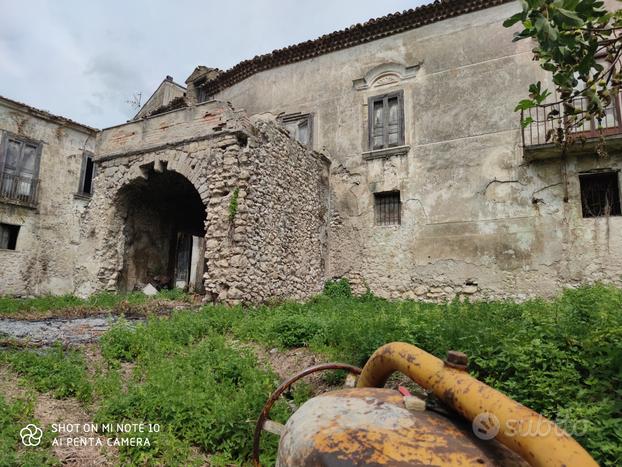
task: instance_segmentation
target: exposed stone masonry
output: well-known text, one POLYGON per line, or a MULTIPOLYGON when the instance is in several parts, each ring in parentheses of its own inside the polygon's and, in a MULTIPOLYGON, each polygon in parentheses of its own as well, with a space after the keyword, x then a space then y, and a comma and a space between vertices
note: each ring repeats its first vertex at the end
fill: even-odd
POLYGON ((284 130, 268 118, 255 118, 252 124, 245 115, 219 103, 208 103, 105 130, 98 143, 98 172, 95 182, 97 188, 84 222, 82 236, 95 252, 94 262, 89 258, 77 274, 81 281, 80 292, 84 294, 103 289, 116 290, 128 257, 127 250, 137 240, 128 237, 128 211, 119 199, 119 193, 132 184, 149 185, 150 179, 169 172, 180 174, 190 182, 200 197, 206 212, 205 229, 205 263, 204 284, 208 298, 227 303, 246 301, 258 302, 270 298, 304 298, 320 291, 324 280, 326 245, 326 221, 328 206, 328 159, 292 140, 284 130), (232 211, 231 200, 237 191, 237 209, 232 211))

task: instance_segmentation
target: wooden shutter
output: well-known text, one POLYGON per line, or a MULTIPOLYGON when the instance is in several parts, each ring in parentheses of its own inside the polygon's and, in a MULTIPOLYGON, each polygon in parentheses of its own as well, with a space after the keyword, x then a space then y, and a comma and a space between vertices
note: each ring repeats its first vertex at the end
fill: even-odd
POLYGON ((397 92, 370 98, 368 102, 369 112, 369 146, 370 150, 375 150, 399 146, 404 144, 403 91, 397 92))

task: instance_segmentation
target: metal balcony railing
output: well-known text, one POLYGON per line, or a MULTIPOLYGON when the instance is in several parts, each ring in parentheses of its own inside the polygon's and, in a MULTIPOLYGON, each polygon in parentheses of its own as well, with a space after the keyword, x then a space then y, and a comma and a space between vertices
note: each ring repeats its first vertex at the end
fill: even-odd
POLYGON ((6 173, 2 173, 0 176, 0 201, 10 202, 30 206, 35 206, 37 202, 37 198, 39 186, 39 179, 6 173))
MULTIPOLYGON (((531 117, 534 121, 522 130, 522 141, 524 147, 528 147, 549 144, 554 142, 551 132, 563 126, 563 106, 557 102, 553 104, 547 104, 530 109, 521 112, 521 120, 531 117)), ((599 124, 602 129, 603 135, 608 136, 622 133, 622 125, 620 97, 618 94, 606 110, 604 118, 599 122, 594 119, 584 120, 572 131, 577 138, 595 138, 600 136, 599 124)), ((578 109, 587 109, 587 101, 585 97, 574 99, 573 106, 578 109)))

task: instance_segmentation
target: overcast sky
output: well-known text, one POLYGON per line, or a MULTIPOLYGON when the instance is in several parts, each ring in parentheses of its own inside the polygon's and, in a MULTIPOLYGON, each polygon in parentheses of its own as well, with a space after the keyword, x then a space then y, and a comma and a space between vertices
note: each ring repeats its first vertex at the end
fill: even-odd
POLYGON ((142 93, 143 104, 167 74, 182 84, 198 64, 226 69, 242 60, 321 35, 375 17, 425 4, 427 0, 316 0, 308 2, 297 0, 206 0, 202 1, 124 0, 0 0, 0 95, 100 128, 124 122, 137 112, 127 102, 136 93, 142 93))

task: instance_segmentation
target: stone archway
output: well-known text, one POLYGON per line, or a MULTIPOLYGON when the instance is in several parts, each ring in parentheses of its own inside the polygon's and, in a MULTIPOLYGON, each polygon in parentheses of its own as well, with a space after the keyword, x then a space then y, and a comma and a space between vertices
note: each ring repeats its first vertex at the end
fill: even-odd
POLYGON ((186 177, 174 171, 165 170, 160 172, 150 171, 147 177, 135 179, 125 185, 116 194, 113 206, 117 215, 123 219, 122 242, 122 262, 117 279, 117 289, 121 291, 130 291, 142 288, 146 283, 155 283, 163 287, 183 287, 195 292, 203 292, 203 277, 205 257, 204 246, 206 215, 206 208, 196 188, 186 177))

